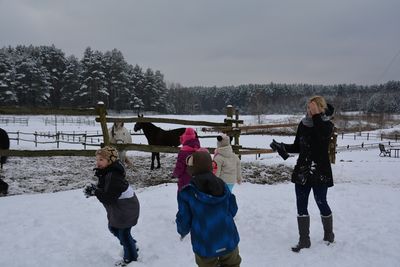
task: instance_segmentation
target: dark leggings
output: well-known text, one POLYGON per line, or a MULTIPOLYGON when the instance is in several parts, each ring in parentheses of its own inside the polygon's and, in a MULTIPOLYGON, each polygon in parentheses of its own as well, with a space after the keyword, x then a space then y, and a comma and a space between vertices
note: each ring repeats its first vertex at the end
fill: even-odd
POLYGON ((298 216, 309 215, 307 207, 308 207, 308 200, 311 189, 313 190, 314 198, 322 216, 327 216, 331 215, 331 210, 328 204, 326 199, 328 188, 326 185, 320 185, 314 186, 295 184, 296 200, 298 216))
POLYGON ((111 233, 119 239, 120 243, 123 247, 124 251, 124 260, 129 261, 136 261, 138 257, 138 255, 136 247, 136 241, 132 236, 130 232, 132 227, 121 229, 110 226, 108 226, 109 229, 111 233))

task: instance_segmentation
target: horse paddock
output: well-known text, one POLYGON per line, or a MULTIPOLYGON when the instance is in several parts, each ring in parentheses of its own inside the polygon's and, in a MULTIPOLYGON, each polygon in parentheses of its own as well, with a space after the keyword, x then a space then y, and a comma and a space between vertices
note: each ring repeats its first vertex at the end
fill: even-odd
MULTIPOLYGON (((93 175, 94 157, 77 157, 55 156, 53 157, 9 157, 7 164, 0 173, 0 178, 9 184, 9 195, 14 195, 38 193, 46 193, 78 189, 82 188, 88 183, 97 181, 93 175)), ((165 154, 161 154, 163 164, 160 169, 149 170, 149 166, 151 161, 150 157, 146 155, 134 156, 129 156, 134 165, 134 168, 127 168, 127 180, 137 188, 141 188, 160 184, 173 183, 177 182, 176 178, 173 178, 171 174, 175 165, 176 155, 165 154)), ((242 167, 244 182, 264 184, 271 184, 289 181, 292 169, 284 165, 269 165, 257 164, 253 162, 243 162, 242 167)))

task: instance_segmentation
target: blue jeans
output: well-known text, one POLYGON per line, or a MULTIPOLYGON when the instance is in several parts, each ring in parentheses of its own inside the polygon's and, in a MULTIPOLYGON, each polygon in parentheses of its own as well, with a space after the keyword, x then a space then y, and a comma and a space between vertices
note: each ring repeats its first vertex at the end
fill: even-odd
POLYGON ((322 216, 328 216, 332 213, 326 199, 328 187, 325 185, 320 185, 314 186, 295 184, 296 200, 298 216, 309 215, 307 210, 308 204, 308 200, 311 189, 313 190, 314 198, 322 216))
POLYGON ((138 255, 136 247, 136 240, 132 238, 131 231, 131 227, 122 229, 117 228, 110 226, 108 226, 109 229, 111 233, 119 239, 120 243, 123 247, 124 253, 124 257, 123 255, 124 260, 129 262, 132 261, 136 261, 138 257, 138 255))
POLYGON ((235 184, 233 183, 227 183, 227 185, 231 193, 232 193, 233 188, 235 184))

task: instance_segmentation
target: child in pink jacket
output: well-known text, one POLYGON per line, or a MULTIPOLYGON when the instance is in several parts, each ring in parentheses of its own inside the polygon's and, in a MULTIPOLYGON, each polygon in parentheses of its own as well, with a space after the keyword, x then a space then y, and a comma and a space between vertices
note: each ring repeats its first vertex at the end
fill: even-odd
POLYGON ((173 174, 174 177, 178 178, 178 191, 181 191, 182 188, 190 183, 191 175, 187 171, 186 158, 200 148, 200 143, 197 134, 193 128, 186 128, 185 132, 180 136, 180 141, 182 146, 178 154, 177 160, 173 174))

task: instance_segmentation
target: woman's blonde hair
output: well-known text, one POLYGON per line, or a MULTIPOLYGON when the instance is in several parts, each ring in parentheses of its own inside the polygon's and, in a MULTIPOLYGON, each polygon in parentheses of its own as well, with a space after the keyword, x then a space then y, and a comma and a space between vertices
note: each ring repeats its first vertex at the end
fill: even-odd
POLYGON ((319 108, 324 111, 325 110, 327 109, 327 105, 326 101, 322 96, 316 95, 309 98, 309 102, 313 102, 316 103, 319 108))

